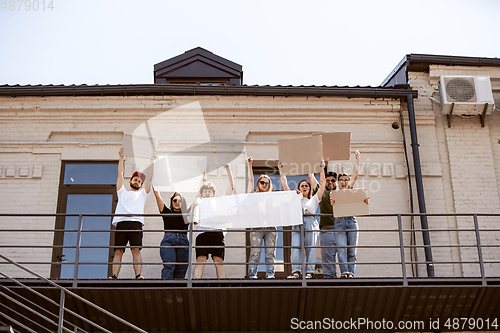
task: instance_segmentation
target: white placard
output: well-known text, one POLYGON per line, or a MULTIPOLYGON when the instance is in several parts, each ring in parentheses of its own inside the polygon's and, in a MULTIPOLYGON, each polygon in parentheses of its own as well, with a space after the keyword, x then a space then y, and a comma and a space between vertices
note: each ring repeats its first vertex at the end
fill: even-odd
POLYGON ((206 198, 201 200, 200 205, 200 224, 203 227, 216 228, 234 228, 239 229, 261 227, 273 227, 282 226, 299 225, 303 223, 301 204, 300 196, 296 195, 295 191, 282 191, 278 192, 274 192, 243 194, 233 195, 216 198, 206 198))

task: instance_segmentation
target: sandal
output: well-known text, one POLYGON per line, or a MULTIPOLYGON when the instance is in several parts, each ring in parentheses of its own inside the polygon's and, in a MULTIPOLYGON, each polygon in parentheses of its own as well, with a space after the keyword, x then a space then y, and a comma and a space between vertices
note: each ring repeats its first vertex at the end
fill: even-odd
POLYGON ((349 273, 348 278, 350 279, 354 278, 354 275, 351 273, 349 273))
POLYGON ((313 274, 311 273, 307 273, 305 277, 307 279, 311 279, 313 276, 313 274))
POLYGON ((295 272, 293 273, 286 278, 288 279, 299 279, 300 277, 299 273, 297 272, 295 272))
POLYGON ((345 273, 341 275, 341 279, 345 279, 349 278, 349 273, 345 273))

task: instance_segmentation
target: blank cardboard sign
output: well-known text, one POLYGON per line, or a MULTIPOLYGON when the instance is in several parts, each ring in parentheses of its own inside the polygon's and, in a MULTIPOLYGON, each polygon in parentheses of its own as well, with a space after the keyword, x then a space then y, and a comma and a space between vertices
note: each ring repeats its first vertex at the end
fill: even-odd
POLYGON ((129 156, 137 158, 141 158, 150 159, 156 150, 157 137, 151 137, 134 135, 124 134, 122 142, 123 154, 125 156, 129 156))
POLYGON ((351 144, 351 132, 333 132, 331 133, 326 133, 314 134, 322 137, 323 153, 323 158, 325 161, 346 160, 350 160, 351 144))
POLYGON ((279 160, 283 166, 281 173, 285 175, 302 175, 312 173, 318 173, 321 171, 322 151, 322 140, 321 136, 313 136, 309 137, 306 137, 294 139, 286 139, 278 140, 279 160))
POLYGON ((333 207, 333 212, 335 217, 358 216, 365 215, 369 215, 369 205, 364 202, 367 197, 366 189, 347 189, 343 190, 339 190, 331 191, 330 194, 331 199, 335 200, 333 207))

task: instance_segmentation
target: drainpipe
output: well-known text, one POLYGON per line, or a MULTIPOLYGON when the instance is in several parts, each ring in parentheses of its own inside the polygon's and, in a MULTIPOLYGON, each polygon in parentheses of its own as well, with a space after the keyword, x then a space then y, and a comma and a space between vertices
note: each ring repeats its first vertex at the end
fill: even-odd
MULTIPOLYGON (((415 115, 414 110, 413 97, 410 93, 407 96, 411 141, 415 174, 419 207, 419 212, 423 214, 427 213, 425 203, 423 186, 421 169, 419 151, 419 146, 417 137, 415 115)), ((425 246, 425 256, 427 264, 427 273, 428 277, 434 277, 434 268, 429 234, 427 216, 420 216, 423 240, 425 246)))

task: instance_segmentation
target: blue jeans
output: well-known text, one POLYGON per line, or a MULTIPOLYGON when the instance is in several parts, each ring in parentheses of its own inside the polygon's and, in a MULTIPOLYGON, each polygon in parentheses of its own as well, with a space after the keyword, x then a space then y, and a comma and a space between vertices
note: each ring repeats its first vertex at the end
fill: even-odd
MULTIPOLYGON (((303 225, 305 232, 304 246, 314 246, 311 248, 306 248, 305 251, 306 273, 310 273, 314 274, 315 270, 317 248, 313 247, 318 245, 319 232, 314 232, 315 230, 319 230, 319 223, 311 216, 305 216, 303 225), (312 232, 306 232, 309 230, 313 230, 312 232)), ((293 229, 291 243, 291 262, 296 264, 292 264, 292 273, 301 272, 301 263, 305 254, 301 250, 301 239, 300 226, 294 226, 293 229)))
POLYGON ((185 248, 160 248, 160 255, 164 264, 161 273, 161 278, 165 279, 177 278, 184 279, 188 268, 189 250, 189 243, 186 232, 166 232, 160 245, 163 246, 185 246, 185 248), (164 263, 187 263, 183 264, 170 265, 164 263))
POLYGON ((254 264, 248 266, 248 277, 253 278, 257 276, 258 270, 258 264, 260 259, 261 253, 262 248, 255 248, 261 246, 264 240, 265 251, 266 273, 266 277, 274 276, 275 272, 275 262, 277 235, 276 227, 270 227, 266 228, 253 229, 250 233, 250 240, 251 250, 249 258, 249 263, 254 264))
POLYGON ((358 240, 358 227, 356 217, 338 217, 340 218, 335 218, 334 229, 342 231, 336 231, 335 234, 336 242, 338 247, 338 257, 341 274, 349 273, 354 275, 356 259, 356 248, 358 240), (345 246, 354 246, 348 248, 345 246))
POLYGON ((336 246, 336 238, 334 230, 332 225, 332 228, 321 228, 320 239, 322 260, 324 264, 322 265, 323 275, 324 278, 336 278, 336 267, 335 263, 337 262, 336 257, 337 252, 337 248, 323 248, 323 246, 336 246))

